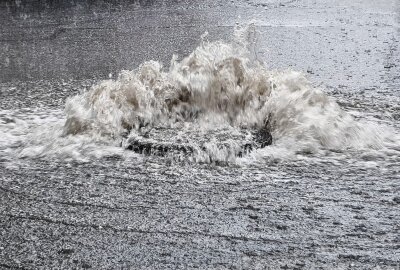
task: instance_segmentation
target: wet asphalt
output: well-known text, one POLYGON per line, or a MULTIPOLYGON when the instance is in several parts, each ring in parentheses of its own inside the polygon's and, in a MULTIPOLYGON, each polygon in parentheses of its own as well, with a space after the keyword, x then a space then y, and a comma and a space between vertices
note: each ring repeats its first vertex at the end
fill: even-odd
MULTIPOLYGON (((111 157, 85 163, 50 160, 21 160, 16 167, 0 160, 0 268, 9 269, 331 269, 400 269, 400 165, 395 163, 374 167, 310 160, 286 161, 249 166, 201 164, 183 161, 173 162, 162 157, 139 155, 127 160, 111 157)), ((355 98, 367 100, 364 110, 378 114, 384 113, 374 108, 375 100, 387 105, 391 110, 400 112, 398 104, 391 104, 391 97, 400 94, 399 2, 392 0, 376 1, 251 0, 247 1, 207 1, 192 3, 188 1, 143 1, 119 4, 108 2, 85 1, 60 4, 45 1, 29 4, 7 1, 0 3, 0 60, 1 109, 61 108, 67 97, 77 93, 97 80, 116 76, 119 70, 136 68, 144 60, 158 60, 168 65, 173 53, 181 56, 191 52, 199 42, 201 34, 208 30, 210 40, 221 39, 230 40, 234 24, 252 21, 258 26, 257 56, 273 68, 291 68, 306 72, 315 85, 321 85, 344 104, 351 107, 355 98)))

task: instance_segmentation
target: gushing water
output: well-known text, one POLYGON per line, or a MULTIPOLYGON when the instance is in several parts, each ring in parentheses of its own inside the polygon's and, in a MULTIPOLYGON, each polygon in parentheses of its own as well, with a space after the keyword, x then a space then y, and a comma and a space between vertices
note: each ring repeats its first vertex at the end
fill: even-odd
MULTIPOLYGON (((151 61, 141 64, 137 70, 122 71, 117 78, 103 81, 95 85, 88 91, 68 99, 65 108, 65 117, 51 123, 36 123, 44 126, 35 131, 35 126, 24 127, 22 142, 18 146, 19 157, 53 156, 86 159, 92 155, 96 157, 111 153, 120 155, 134 140, 139 141, 145 138, 159 143, 163 140, 174 146, 188 145, 192 154, 190 158, 195 161, 234 161, 239 159, 262 160, 266 158, 292 158, 299 154, 317 154, 326 152, 367 151, 399 150, 399 137, 394 131, 374 123, 357 121, 321 90, 314 87, 302 73, 290 70, 280 71, 269 70, 257 59, 254 46, 254 28, 236 29, 234 42, 230 44, 221 41, 211 42, 205 40, 188 56, 180 60, 175 55, 167 69, 159 62, 151 61), (239 147, 251 143, 253 131, 268 133, 272 136, 272 145, 249 153, 244 157, 239 147)), ((9 123, 2 123, 2 127, 9 127, 9 123)), ((6 134, 12 131, 3 129, 6 134)))

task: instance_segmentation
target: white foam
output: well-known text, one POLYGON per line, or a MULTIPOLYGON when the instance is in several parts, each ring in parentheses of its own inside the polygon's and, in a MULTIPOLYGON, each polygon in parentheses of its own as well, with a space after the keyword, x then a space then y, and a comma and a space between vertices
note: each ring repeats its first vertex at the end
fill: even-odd
MULTIPOLYGON (((30 130, 19 156, 23 157, 42 156, 61 156, 67 153, 69 158, 86 159, 90 156, 100 157, 104 154, 121 153, 116 150, 122 139, 128 132, 133 136, 143 127, 162 125, 167 126, 179 122, 187 122, 187 132, 194 128, 212 130, 219 126, 229 126, 233 128, 260 128, 267 125, 273 137, 273 146, 253 152, 247 159, 262 160, 266 158, 289 159, 303 153, 321 154, 325 151, 379 151, 383 149, 398 150, 400 140, 394 131, 376 123, 356 121, 353 116, 341 109, 338 104, 321 89, 315 88, 303 74, 292 70, 278 71, 269 70, 257 60, 254 48, 250 50, 255 43, 248 39, 253 37, 254 25, 245 30, 236 31, 236 41, 231 44, 220 41, 213 42, 203 41, 191 54, 180 61, 174 55, 169 68, 164 68, 161 63, 153 61, 145 62, 136 70, 121 72, 116 79, 105 80, 95 85, 85 93, 69 98, 65 107, 65 120, 61 118, 47 131, 40 130, 35 133, 30 130), (62 127, 59 121, 65 121, 62 127)), ((16 138, 13 134, 19 130, 10 125, 20 125, 24 132, 34 124, 41 125, 41 121, 28 124, 18 121, 14 123, 2 125, 3 141, 10 143, 16 138)), ((223 159, 224 152, 215 150, 215 157, 223 159)))

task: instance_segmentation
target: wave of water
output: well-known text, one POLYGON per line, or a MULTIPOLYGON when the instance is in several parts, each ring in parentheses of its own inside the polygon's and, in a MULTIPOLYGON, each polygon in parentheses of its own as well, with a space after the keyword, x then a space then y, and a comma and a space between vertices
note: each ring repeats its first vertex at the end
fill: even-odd
MULTIPOLYGON (((234 42, 228 43, 222 41, 210 42, 204 39, 200 45, 189 55, 179 61, 177 55, 173 57, 169 68, 163 67, 161 63, 153 61, 142 63, 138 69, 130 71, 122 71, 117 78, 103 81, 93 86, 90 90, 68 99, 65 106, 65 115, 60 117, 58 112, 57 121, 44 125, 37 120, 33 125, 20 124, 21 133, 25 134, 17 148, 19 157, 66 157, 74 159, 83 159, 111 154, 121 155, 123 148, 130 139, 159 129, 175 131, 158 134, 158 138, 164 137, 172 143, 179 144, 182 140, 187 144, 198 145, 201 137, 207 138, 207 150, 199 150, 190 158, 196 161, 205 161, 216 160, 233 161, 240 160, 290 159, 299 155, 317 155, 329 152, 364 152, 373 153, 399 151, 400 139, 394 130, 373 122, 355 120, 353 116, 341 109, 339 105, 321 89, 313 87, 310 82, 302 73, 290 70, 280 71, 269 70, 263 63, 257 60, 254 45, 254 28, 236 29, 234 42), (272 135, 272 145, 238 158, 228 149, 239 146, 249 130, 264 130, 272 135), (217 135, 222 133, 228 137, 223 143, 229 142, 229 147, 221 149, 219 140, 217 135)), ((2 132, 9 135, 17 130, 8 123, 2 123, 2 132)))

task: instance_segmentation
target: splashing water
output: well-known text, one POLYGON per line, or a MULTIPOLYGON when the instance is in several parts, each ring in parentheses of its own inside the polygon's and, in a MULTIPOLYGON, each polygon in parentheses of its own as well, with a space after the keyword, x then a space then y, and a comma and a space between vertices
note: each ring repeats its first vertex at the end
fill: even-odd
POLYGON ((399 150, 399 137, 391 130, 374 123, 357 121, 349 114, 342 110, 334 100, 326 95, 321 89, 314 88, 303 74, 291 70, 281 71, 269 70, 257 60, 254 45, 255 28, 251 26, 244 30, 239 28, 235 33, 235 40, 231 45, 221 41, 213 42, 206 41, 204 36, 201 44, 190 55, 179 61, 177 56, 173 56, 169 69, 163 67, 159 62, 151 61, 141 64, 137 70, 121 72, 116 80, 107 80, 95 85, 88 91, 68 99, 65 108, 65 118, 55 124, 45 134, 41 131, 27 136, 19 153, 19 157, 52 156, 61 156, 68 153, 70 158, 100 156, 99 147, 107 154, 121 154, 132 138, 141 138, 145 135, 158 133, 158 139, 165 137, 170 143, 191 145, 197 149, 192 160, 199 161, 221 160, 234 162, 238 158, 228 149, 240 147, 247 138, 251 129, 272 134, 273 145, 253 152, 240 159, 290 158, 299 153, 309 153, 316 154, 326 151, 377 151, 389 147, 395 151, 399 150), (220 149, 222 143, 218 136, 222 133, 227 136, 223 142, 229 144, 228 148, 220 149), (207 142, 202 144, 203 148, 197 147, 202 138, 206 138, 207 142))

